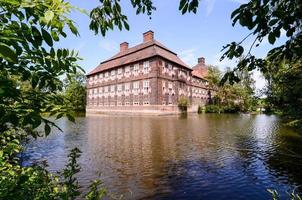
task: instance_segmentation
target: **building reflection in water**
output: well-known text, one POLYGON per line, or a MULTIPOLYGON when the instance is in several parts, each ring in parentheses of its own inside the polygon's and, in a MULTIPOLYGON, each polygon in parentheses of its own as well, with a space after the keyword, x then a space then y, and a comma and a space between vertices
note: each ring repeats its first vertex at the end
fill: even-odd
POLYGON ((124 194, 126 199, 160 199, 164 198, 177 199, 265 199, 270 198, 266 188, 274 188, 284 192, 302 184, 302 177, 300 168, 302 164, 302 150, 301 145, 302 137, 280 125, 278 118, 273 116, 259 115, 207 115, 190 115, 186 117, 172 116, 90 116, 77 119, 77 125, 63 120, 59 122, 65 134, 54 134, 44 141, 38 141, 32 145, 32 155, 40 154, 49 160, 50 169, 56 170, 64 166, 68 150, 77 145, 83 152, 80 163, 84 170, 78 175, 82 185, 88 185, 90 180, 100 177, 104 182, 109 191, 118 194, 124 194), (288 152, 296 152, 296 158, 288 154, 288 152), (46 143, 49 148, 44 149, 46 143))

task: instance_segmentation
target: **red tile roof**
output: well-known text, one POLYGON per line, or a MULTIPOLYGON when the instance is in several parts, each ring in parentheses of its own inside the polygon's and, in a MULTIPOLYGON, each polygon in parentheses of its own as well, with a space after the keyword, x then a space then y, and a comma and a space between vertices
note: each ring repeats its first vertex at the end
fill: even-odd
POLYGON ((113 68, 124 65, 139 61, 145 59, 156 56, 160 56, 175 63, 192 70, 192 69, 187 66, 177 55, 177 54, 170 50, 166 47, 157 41, 156 40, 152 40, 135 46, 124 51, 118 53, 109 59, 100 63, 95 69, 91 71, 88 75, 90 75, 107 70, 113 68))

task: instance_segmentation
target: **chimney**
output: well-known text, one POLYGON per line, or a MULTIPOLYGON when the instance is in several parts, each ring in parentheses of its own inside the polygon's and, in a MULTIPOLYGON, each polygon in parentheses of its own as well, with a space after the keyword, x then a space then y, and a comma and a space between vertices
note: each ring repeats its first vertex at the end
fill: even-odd
POLYGON ((144 33, 143 32, 143 36, 144 42, 148 42, 153 40, 154 38, 154 32, 150 30, 148 31, 144 33))
POLYGON ((200 57, 199 59, 198 57, 198 64, 203 64, 204 66, 205 62, 205 58, 204 57, 200 57))
POLYGON ((130 45, 126 42, 124 42, 120 44, 120 52, 126 51, 128 49, 128 45, 130 45))

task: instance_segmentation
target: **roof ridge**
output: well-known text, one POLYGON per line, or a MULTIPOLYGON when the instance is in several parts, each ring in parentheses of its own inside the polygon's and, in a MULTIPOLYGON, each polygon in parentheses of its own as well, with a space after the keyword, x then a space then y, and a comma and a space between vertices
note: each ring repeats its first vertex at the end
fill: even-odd
POLYGON ((101 64, 117 59, 139 51, 155 45, 173 54, 177 56, 177 53, 174 52, 166 47, 162 44, 156 40, 152 40, 150 43, 143 47, 139 48, 136 47, 142 46, 147 43, 142 43, 134 46, 128 49, 129 50, 126 50, 130 52, 127 52, 121 55, 117 55, 121 53, 121 52, 118 53, 112 57, 100 63, 101 64), (138 49, 134 50, 133 49, 137 48, 138 49), (134 51, 131 51, 132 49, 134 51))

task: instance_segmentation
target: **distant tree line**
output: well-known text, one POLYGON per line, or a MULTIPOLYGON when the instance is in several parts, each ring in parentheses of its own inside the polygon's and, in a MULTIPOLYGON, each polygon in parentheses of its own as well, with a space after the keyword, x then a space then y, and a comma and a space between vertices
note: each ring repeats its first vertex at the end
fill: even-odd
POLYGON ((205 112, 210 113, 230 113, 247 112, 251 112, 256 111, 257 107, 257 99, 255 95, 255 82, 252 76, 252 73, 245 70, 241 72, 237 72, 242 81, 234 84, 231 84, 228 82, 221 84, 221 79, 223 78, 223 74, 231 70, 227 67, 226 72, 222 72, 217 66, 210 66, 208 70, 208 75, 206 78, 209 82, 209 86, 216 90, 215 94, 205 107, 205 112))

